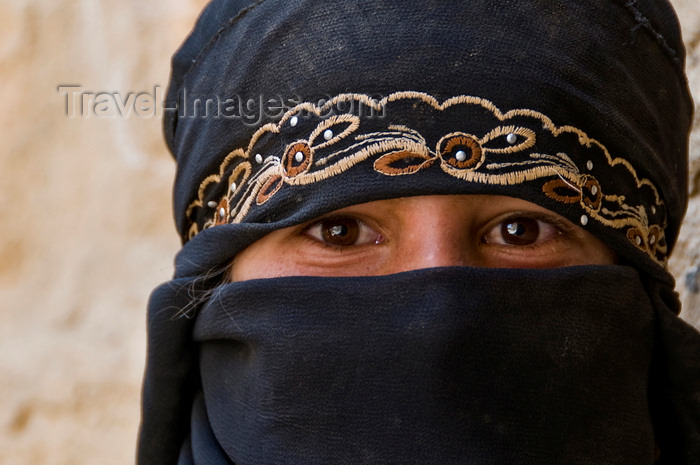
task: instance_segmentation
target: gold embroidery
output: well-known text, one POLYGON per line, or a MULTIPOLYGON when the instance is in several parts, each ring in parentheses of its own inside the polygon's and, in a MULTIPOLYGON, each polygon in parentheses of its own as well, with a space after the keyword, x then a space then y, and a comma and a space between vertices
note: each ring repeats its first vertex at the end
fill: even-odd
POLYGON ((258 205, 261 205, 268 201, 281 187, 283 183, 283 180, 281 176, 276 176, 274 177, 268 178, 260 189, 258 193, 256 201, 258 205))
POLYGON ((647 245, 644 233, 638 228, 634 227, 627 230, 627 236, 630 240, 633 243, 642 250, 647 250, 647 245))
POLYGON ((440 103, 432 96, 419 92, 397 92, 379 100, 360 94, 340 94, 318 106, 311 103, 303 103, 287 111, 278 123, 265 124, 253 133, 247 148, 234 149, 221 163, 218 173, 207 176, 200 185, 197 197, 185 212, 191 223, 188 232, 190 238, 200 231, 196 218, 200 218, 203 229, 225 222, 240 222, 246 217, 253 203, 261 206, 287 186, 308 185, 336 176, 367 160, 372 160, 373 171, 388 176, 414 175, 435 165, 452 177, 472 183, 507 186, 543 179, 541 190, 549 198, 565 204, 578 204, 587 216, 610 228, 623 230, 631 242, 661 264, 665 261, 666 247, 663 232, 665 224, 664 206, 657 189, 650 180, 639 177, 629 161, 611 155, 604 145, 574 126, 557 126, 544 114, 528 109, 518 109, 502 112, 490 101, 474 96, 455 96, 440 103), (397 122, 403 113, 413 111, 421 111, 413 120, 417 126, 431 120, 426 113, 477 111, 472 117, 455 117, 456 124, 436 142, 429 143, 419 129, 397 122), (630 204, 624 195, 614 193, 621 188, 615 185, 601 186, 591 167, 600 164, 629 178, 621 184, 628 189, 644 190, 647 199, 644 204, 630 204), (536 149, 541 138, 567 138, 562 144, 577 153, 578 164, 566 152, 540 153, 536 149), (294 134, 296 141, 288 145, 280 152, 264 153, 262 164, 256 156, 265 150, 260 148, 282 133, 294 134), (395 115, 396 121, 386 121, 384 126, 378 122, 377 114, 388 111, 394 105, 402 105, 395 115), (303 133, 305 125, 292 126, 292 118, 313 118, 317 122, 309 132, 303 133), (493 117, 494 123, 485 132, 468 130, 474 121, 482 123, 493 117), (333 114, 339 103, 351 108, 347 113, 333 114), (213 201, 217 203, 216 211, 209 212, 205 209, 213 201), (595 164, 581 159, 582 153, 595 159, 595 164), (363 119, 365 113, 357 108, 367 109, 371 116, 363 119))
POLYGON ((215 225, 226 224, 229 219, 229 202, 227 197, 223 197, 215 208, 214 217, 213 221, 215 225))
POLYGON ((481 146, 477 139, 472 135, 460 133, 452 133, 444 137, 438 143, 438 153, 443 162, 457 169, 477 169, 484 159, 484 154, 481 146), (458 159, 460 152, 465 157, 462 160, 458 159))
POLYGON ((243 162, 234 168, 232 173, 228 179, 228 183, 230 194, 234 194, 240 190, 244 186, 251 174, 252 169, 251 164, 247 162, 243 162))
POLYGON ((396 152, 391 152, 382 156, 374 162, 374 169, 384 174, 392 176, 408 174, 412 174, 431 165, 434 159, 426 156, 409 151, 398 151, 396 152), (392 166, 402 164, 405 166, 392 166))
POLYGON ((294 177, 307 171, 311 165, 312 159, 312 150, 308 143, 301 141, 291 145, 286 151, 282 161, 284 168, 284 174, 288 177, 294 177))
POLYGON ((343 139, 358 129, 360 122, 360 117, 353 115, 334 115, 322 121, 312 133, 309 137, 309 145, 317 149, 322 149, 329 145, 334 144, 343 139), (316 144, 315 143, 319 136, 323 136, 327 130, 331 130, 333 135, 329 140, 316 144), (340 127, 341 131, 337 132, 340 127))
POLYGON ((555 179, 545 183, 542 188, 543 192, 549 197, 557 201, 564 203, 576 203, 580 201, 581 196, 580 191, 573 189, 571 185, 562 179, 555 179))
POLYGON ((647 241, 652 255, 660 254, 665 255, 667 252, 667 246, 663 235, 663 231, 656 225, 652 225, 650 228, 647 241))
POLYGON ((581 176, 582 185, 581 196, 582 200, 587 207, 596 212, 600 210, 603 196, 600 185, 597 180, 590 176, 581 176))
POLYGON ((499 138, 503 139, 510 134, 514 134, 516 137, 520 136, 520 142, 517 141, 513 144, 507 143, 507 145, 502 148, 488 148, 487 150, 492 153, 512 153, 528 149, 535 145, 536 139, 536 135, 533 130, 521 127, 509 126, 499 126, 486 135, 479 141, 482 146, 486 146, 499 138))

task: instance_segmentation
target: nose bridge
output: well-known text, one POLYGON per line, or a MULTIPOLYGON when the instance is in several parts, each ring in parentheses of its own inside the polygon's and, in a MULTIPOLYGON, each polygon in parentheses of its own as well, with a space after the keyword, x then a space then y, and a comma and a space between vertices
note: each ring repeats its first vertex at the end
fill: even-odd
POLYGON ((399 266, 399 271, 405 271, 423 268, 449 266, 475 266, 470 255, 469 239, 470 235, 466 222, 461 221, 459 214, 450 208, 450 204, 437 201, 423 203, 412 209, 406 225, 403 229, 396 262, 399 266))

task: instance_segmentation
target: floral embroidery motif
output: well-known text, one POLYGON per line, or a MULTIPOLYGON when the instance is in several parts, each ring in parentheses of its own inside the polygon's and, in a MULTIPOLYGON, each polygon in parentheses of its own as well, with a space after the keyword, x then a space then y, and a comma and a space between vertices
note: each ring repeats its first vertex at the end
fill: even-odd
POLYGON ((557 126, 544 114, 529 109, 519 109, 502 112, 490 101, 478 97, 456 96, 441 103, 428 94, 416 92, 398 92, 379 100, 360 94, 340 94, 321 106, 306 102, 289 110, 278 123, 267 123, 254 133, 247 148, 238 148, 227 155, 220 166, 219 173, 208 176, 200 185, 197 199, 191 203, 186 213, 191 222, 189 233, 191 238, 201 230, 220 224, 242 222, 254 205, 264 205, 286 186, 308 185, 336 176, 366 161, 371 161, 374 172, 388 176, 404 176, 416 174, 435 165, 450 176, 471 183, 506 186, 541 180, 541 190, 548 198, 564 204, 578 205, 584 214, 605 226, 623 231, 630 242, 663 266, 667 251, 663 230, 666 222, 664 204, 651 180, 640 178, 626 159, 613 157, 603 145, 579 129, 571 126, 557 126), (595 166, 602 166, 602 172, 613 172, 614 184, 603 186, 595 176, 595 166), (567 152, 541 153, 537 147, 554 145, 566 148, 567 152), (399 123, 404 120, 431 127, 419 130, 399 123), (382 111, 390 111, 392 124, 375 115, 382 111), (639 194, 633 197, 644 200, 631 201, 630 188, 639 194), (421 116, 400 117, 413 111, 421 116), (276 140, 279 147, 271 149, 271 140, 276 140), (213 201, 217 206, 202 213, 213 201), (434 142, 430 144, 425 135, 429 133, 434 142), (363 109, 374 113, 363 116, 363 109), (440 136, 434 136, 444 129, 449 129, 440 136), (462 127, 454 128, 456 120, 462 127))

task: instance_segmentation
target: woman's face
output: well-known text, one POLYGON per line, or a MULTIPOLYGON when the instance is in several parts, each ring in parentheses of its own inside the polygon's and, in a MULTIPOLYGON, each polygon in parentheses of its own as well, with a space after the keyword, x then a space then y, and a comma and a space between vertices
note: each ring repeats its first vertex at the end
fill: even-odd
POLYGON ((557 214, 525 200, 502 196, 474 195, 436 195, 390 199, 355 205, 331 212, 307 223, 275 231, 263 237, 245 249, 234 260, 230 277, 233 281, 288 276, 368 276, 389 274, 423 268, 446 266, 463 266, 517 268, 549 268, 575 265, 612 264, 616 261, 615 253, 590 233, 557 214))

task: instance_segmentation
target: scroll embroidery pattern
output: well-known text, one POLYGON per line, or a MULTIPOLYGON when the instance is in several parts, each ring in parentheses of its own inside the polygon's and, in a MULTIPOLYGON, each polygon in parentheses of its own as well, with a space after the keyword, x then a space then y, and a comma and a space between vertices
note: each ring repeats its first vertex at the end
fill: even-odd
POLYGON ((604 145, 574 126, 557 126, 544 114, 529 109, 519 109, 502 112, 490 101, 474 96, 458 96, 439 102, 428 94, 417 92, 397 92, 379 100, 360 94, 340 94, 320 106, 304 103, 292 108, 276 123, 267 123, 255 132, 247 147, 234 150, 222 161, 218 172, 205 178, 186 213, 190 221, 189 238, 202 230, 219 224, 241 222, 255 205, 263 205, 286 187, 311 184, 339 175, 362 163, 371 163, 375 173, 387 176, 411 176, 436 165, 446 174, 469 183, 506 186, 541 180, 541 193, 558 202, 580 206, 586 220, 594 220, 607 227, 623 231, 630 242, 660 264, 664 264, 667 252, 664 236, 665 206, 653 182, 639 177, 628 160, 612 156, 604 145), (594 174, 600 170, 616 181, 603 186, 594 174), (538 147, 564 147, 567 151, 541 152, 538 147), (636 191, 635 198, 645 199, 631 202, 630 188, 636 191), (390 117, 378 118, 386 112, 390 117))

